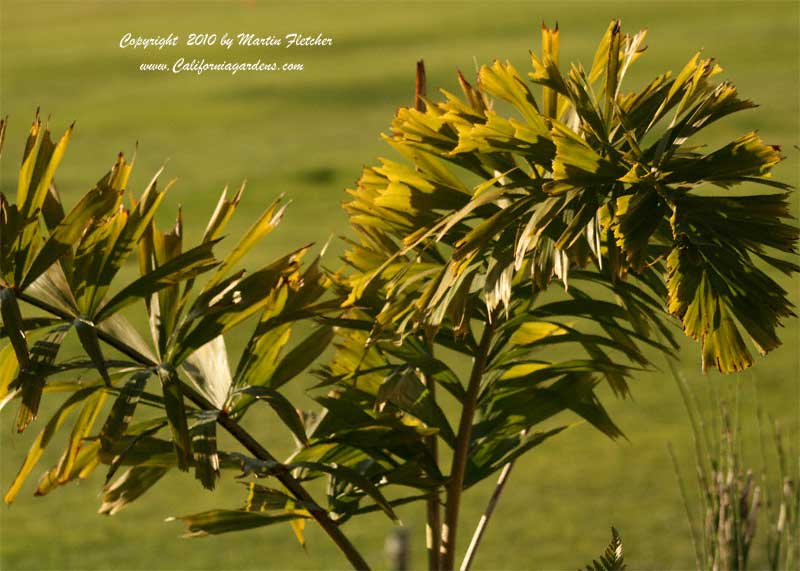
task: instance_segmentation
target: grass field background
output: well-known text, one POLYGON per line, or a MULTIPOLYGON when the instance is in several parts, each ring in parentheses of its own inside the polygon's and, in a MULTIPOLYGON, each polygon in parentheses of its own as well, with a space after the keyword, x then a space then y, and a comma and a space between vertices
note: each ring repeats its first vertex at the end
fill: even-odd
MULTIPOLYGON (((757 128, 768 143, 780 144, 787 159, 776 171, 777 179, 798 183, 798 2, 441 2, 316 2, 312 3, 222 2, 52 2, 0 0, 0 113, 11 117, 0 172, 0 189, 12 194, 25 135, 37 105, 58 135, 75 119, 78 128, 56 179, 63 197, 70 205, 109 168, 120 149, 130 156, 139 144, 131 187, 137 194, 166 159, 168 176, 180 178, 163 210, 173 217, 181 203, 188 241, 199 237, 223 187, 249 180, 243 203, 229 227, 234 237, 244 230, 273 198, 284 191, 293 202, 281 227, 252 258, 262 263, 310 240, 319 243, 347 230, 339 205, 363 166, 390 151, 378 136, 387 129, 396 108, 412 102, 415 60, 425 58, 429 84, 456 91, 455 69, 472 75, 475 64, 508 58, 526 73, 529 49, 539 50, 539 23, 557 21, 562 31, 562 63, 579 59, 589 66, 597 42, 611 18, 620 17, 627 32, 649 27, 648 52, 632 69, 624 87, 635 88, 667 68, 677 72, 698 48, 717 59, 745 97, 754 98, 762 107, 735 116, 710 130, 705 141, 712 145, 757 128), (196 33, 282 35, 294 31, 333 36, 333 48, 262 49, 172 48, 163 52, 120 49, 117 44, 125 32, 147 36, 196 33), (138 72, 138 64, 196 57, 216 60, 237 58, 303 62, 305 69, 300 73, 180 74, 138 72)), ((603 551, 612 523, 622 532, 630 569, 685 569, 693 567, 692 546, 665 444, 674 443, 688 475, 691 471, 691 435, 674 380, 661 372, 636 379, 631 400, 619 401, 603 390, 604 401, 630 440, 613 442, 586 426, 576 426, 519 461, 476 561, 476 569, 575 569, 603 551)), ((203 491, 188 475, 176 473, 127 509, 110 519, 96 515, 103 475, 99 471, 88 481, 34 499, 32 481, 12 507, 0 507, 0 569, 336 569, 347 565, 323 534, 309 525, 307 550, 299 548, 287 526, 198 540, 180 540, 181 526, 163 519, 215 507, 237 508, 243 501, 242 487, 227 480, 214 495, 203 491)), ((700 375, 698 345, 686 341, 681 354, 681 369, 700 394, 741 386, 744 424, 752 423, 755 385, 766 413, 797 429, 800 377, 798 323, 793 319, 781 333, 786 345, 739 376, 700 375)), ((20 437, 11 433, 13 406, 3 413, 0 434, 0 485, 8 486, 41 422, 20 437)), ((381 568, 388 520, 376 516, 349 523, 346 528, 369 560, 381 568)), ((462 548, 492 491, 490 482, 469 491, 463 513, 462 548)), ((417 506, 399 512, 412 534, 415 567, 424 566, 424 510, 417 506)), ((250 425, 278 454, 288 452, 286 436, 269 423, 250 425)), ((55 445, 34 475, 57 461, 55 445)), ((782 282, 798 303, 798 281, 782 282)), ((751 458, 759 457, 749 429, 747 444, 751 458)), ((297 396, 312 380, 310 375, 292 388, 297 396)), ((757 567, 765 562, 760 546, 753 555, 757 567)), ((243 331, 232 338, 234 352, 245 337, 243 331)))

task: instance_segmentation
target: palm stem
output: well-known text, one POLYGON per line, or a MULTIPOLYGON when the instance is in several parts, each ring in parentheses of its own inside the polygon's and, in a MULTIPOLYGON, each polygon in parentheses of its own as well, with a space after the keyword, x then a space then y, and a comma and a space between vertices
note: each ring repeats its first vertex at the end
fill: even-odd
MULTIPOLYGON (((428 557, 428 565, 429 571, 438 571, 440 568, 440 561, 441 539, 440 534, 441 522, 440 498, 438 493, 426 500, 426 546, 428 557)), ((438 444, 435 436, 428 437, 428 445, 431 455, 438 464, 438 444)))
POLYGON ((514 465, 514 460, 504 465, 496 485, 485 510, 474 532, 466 553, 460 567, 460 571, 470 571, 475 555, 501 495, 504 489, 514 465))
MULTIPOLYGON (((369 566, 358 551, 327 513, 311 496, 285 465, 281 463, 235 420, 221 412, 217 417, 217 422, 245 448, 258 459, 275 465, 274 475, 299 501, 306 505, 309 512, 349 561, 355 570, 370 570, 369 566)), ((149 367, 155 367, 159 364, 112 336, 96 328, 98 337, 110 346, 140 364, 149 367)), ((21 292, 16 292, 17 298, 25 302, 64 320, 71 321, 73 316, 57 308, 21 292)), ((203 410, 218 410, 191 387, 182 382, 182 390, 187 399, 203 410)))
POLYGON ((474 417, 476 411, 481 381, 493 338, 494 327, 490 321, 484 328, 474 361, 465 395, 456 442, 450 477, 447 487, 447 497, 444 522, 441 536, 441 570, 450 571, 454 570, 456 540, 459 512, 469 450, 469 445, 474 417))
MULTIPOLYGON (((438 492, 426 500, 426 545, 429 571, 438 571, 440 567, 440 559, 441 539, 440 535, 441 525, 440 497, 438 492)), ((426 438, 426 443, 434 463, 438 465, 439 460, 438 447, 438 439, 435 434, 426 438)), ((436 390, 435 381, 425 376, 425 383, 430 395, 431 400, 435 403, 436 399, 436 390)), ((434 350, 432 338, 426 337, 426 343, 432 358, 434 350)))

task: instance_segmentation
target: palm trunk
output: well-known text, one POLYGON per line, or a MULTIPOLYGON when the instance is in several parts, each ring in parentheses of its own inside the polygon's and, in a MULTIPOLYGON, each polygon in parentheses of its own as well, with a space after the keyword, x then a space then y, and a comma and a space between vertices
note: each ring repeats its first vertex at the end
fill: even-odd
POLYGON ((445 571, 453 571, 455 564, 455 554, 459 513, 473 421, 476 410, 481 382, 493 336, 494 330, 492 323, 487 323, 484 330, 476 353, 465 396, 457 437, 450 477, 447 487, 447 498, 444 523, 442 527, 441 542, 442 555, 440 564, 440 568, 445 571))
POLYGON ((506 464, 503 468, 488 504, 477 526, 460 567, 460 571, 470 571, 476 553, 500 496, 504 489, 511 471, 514 465, 513 461, 506 464))

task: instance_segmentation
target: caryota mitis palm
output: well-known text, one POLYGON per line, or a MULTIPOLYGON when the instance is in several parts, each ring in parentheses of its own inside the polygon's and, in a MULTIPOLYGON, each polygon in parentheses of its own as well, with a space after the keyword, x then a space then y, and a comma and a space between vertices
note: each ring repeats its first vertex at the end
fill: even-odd
MULTIPOLYGON (((668 322, 674 317, 689 336, 701 341, 702 367, 733 373, 754 363, 746 340, 763 354, 779 346, 776 329, 792 308, 769 268, 789 273, 799 270, 784 254, 793 253, 799 230, 787 224, 789 187, 768 177, 780 153, 751 133, 708 153, 697 146, 698 131, 729 114, 752 107, 729 83, 713 83, 720 67, 695 55, 678 75, 662 74, 637 93, 622 90, 624 74, 643 51, 644 32, 624 36, 616 20, 606 30, 590 70, 574 64, 564 73, 559 64, 559 31, 542 28, 542 57, 533 55, 529 80, 542 89, 539 99, 513 65, 499 62, 481 68, 473 85, 460 75, 461 97, 445 92, 442 102, 424 97, 424 69, 419 65, 416 105, 398 111, 386 140, 401 157, 365 169, 345 206, 353 232, 341 271, 324 272, 318 259, 303 269, 304 247, 250 273, 241 268, 244 255, 279 222, 283 211, 274 203, 224 260, 211 253, 239 199, 223 196, 199 245, 184 250, 180 220, 169 233, 158 230, 152 219, 164 196, 156 178, 129 208, 122 206, 131 165, 122 160, 67 214, 51 181, 71 132, 55 145, 36 122, 26 145, 16 203, 2 198, 0 244, 3 334, 8 340, 0 367, 3 405, 19 399, 18 430, 34 421, 42 394, 69 394, 42 431, 5 499, 11 502, 59 426, 80 407, 61 461, 41 478, 37 494, 88 474, 102 463, 110 466, 101 511, 113 514, 154 486, 169 469, 192 469, 204 488, 213 488, 222 469, 234 469, 247 483, 243 507, 185 516, 191 534, 222 533, 288 521, 301 541, 306 520, 318 522, 356 569, 368 565, 342 531, 343 522, 378 509, 396 520, 394 507, 419 500, 427 507, 429 568, 454 569, 462 492, 503 468, 500 490, 515 459, 565 429, 570 414, 614 439, 621 434, 594 392, 603 381, 624 398, 632 374, 649 367, 651 355, 676 347, 668 322), (296 451, 282 462, 239 423, 259 399, 269 405, 296 438, 296 451), (315 362, 321 382, 310 391, 322 411, 299 413, 280 390, 315 362), (237 325, 254 331, 234 371, 228 365, 224 336, 237 325), (87 358, 57 361, 58 348, 73 329, 87 358), (135 249, 141 276, 128 285, 113 287, 120 268, 135 249), (149 317, 149 335, 141 336, 122 314, 143 303, 149 317), (288 351, 295 321, 314 321, 314 330, 288 351), (217 450, 216 426, 229 432, 244 450, 217 450), (305 484, 325 478, 325 501, 314 500, 305 484), (728 191, 743 182, 768 186, 766 194, 728 191), (75 372, 96 368, 97 380, 75 379, 75 372), (320 357, 332 341, 331 357, 320 357)), ((469 568, 482 532, 480 527, 461 567, 469 568)))
POLYGON ((564 73, 559 64, 559 30, 542 29, 542 56, 532 55, 531 82, 541 87, 540 100, 512 64, 497 61, 480 69, 474 86, 459 74, 462 97, 444 91, 440 103, 422 97, 413 108, 400 109, 385 140, 406 160, 386 161, 365 170, 345 207, 358 237, 345 256, 352 271, 340 282, 353 318, 369 331, 350 334, 348 350, 367 342, 369 356, 356 374, 345 364, 333 375, 344 394, 371 393, 366 403, 394 398, 398 407, 437 430, 437 439, 454 450, 443 488, 444 513, 439 524, 438 497, 429 502, 430 567, 452 569, 455 565, 455 539, 462 491, 560 430, 537 431, 536 426, 562 410, 570 410, 613 438, 620 434, 593 393, 596 383, 606 381, 623 397, 632 371, 648 364, 645 345, 666 351, 673 338, 661 318, 677 317, 687 335, 701 341, 702 367, 729 373, 748 367, 753 361, 745 337, 763 354, 779 345, 775 327, 792 312, 786 294, 765 269, 793 272, 799 268, 773 252, 793 253, 799 230, 789 225, 788 186, 768 178, 771 168, 780 161, 779 151, 751 133, 707 154, 698 145, 698 132, 726 115, 755 106, 739 98, 733 85, 711 81, 722 68, 695 55, 678 75, 662 74, 638 92, 625 93, 622 82, 630 65, 643 54, 645 32, 625 36, 615 20, 604 34, 590 70, 574 64, 564 73), (468 378, 461 380, 433 355, 439 347, 464 353, 474 362, 468 378), (435 404, 437 387, 447 391, 458 401, 458 423, 451 428, 435 404), (768 194, 730 193, 727 189, 744 182, 770 186, 768 194), (377 354, 385 359, 391 375, 378 368, 377 354), (405 401, 429 414, 416 412, 405 401))
POLYGON ((153 218, 173 181, 161 186, 158 172, 137 200, 126 187, 133 166, 120 155, 113 168, 66 214, 53 179, 72 133, 71 127, 56 145, 37 116, 25 146, 16 203, 0 195, 0 256, 3 336, 8 338, 0 368, 2 407, 19 399, 16 427, 20 433, 36 418, 43 393, 69 394, 40 432, 4 498, 7 504, 13 501, 57 431, 74 410, 79 410, 60 461, 40 478, 36 493, 41 496, 70 481, 87 478, 100 464, 109 465, 100 513, 116 513, 154 486, 170 469, 192 470, 204 488, 213 490, 223 468, 234 468, 251 475, 250 461, 264 464, 286 491, 270 512, 259 511, 243 522, 237 512, 216 512, 211 518, 220 530, 243 529, 267 523, 290 521, 302 539, 302 519, 315 518, 356 568, 367 565, 324 508, 315 502, 301 482, 239 423, 254 401, 264 400, 293 432, 304 440, 302 418, 278 389, 305 369, 323 352, 332 334, 329 326, 318 327, 293 350, 281 356, 296 321, 337 309, 338 303, 320 300, 329 283, 317 260, 303 269, 301 260, 311 247, 304 246, 250 273, 239 267, 243 257, 282 220, 284 208, 275 200, 223 260, 216 259, 212 252, 239 203, 242 189, 231 199, 224 190, 198 246, 184 248, 182 217, 167 233, 158 229, 153 218), (229 367, 224 335, 252 318, 258 321, 235 371, 229 367), (121 311, 135 304, 143 304, 149 323, 147 334, 142 336, 121 311), (57 360, 62 343, 73 330, 87 358, 57 360), (217 450, 216 426, 225 429, 248 454, 217 450), (136 251, 140 277, 120 287, 118 273, 136 251), (100 378, 87 380, 83 372, 96 368, 100 378), (37 313, 23 316, 20 303, 37 313))

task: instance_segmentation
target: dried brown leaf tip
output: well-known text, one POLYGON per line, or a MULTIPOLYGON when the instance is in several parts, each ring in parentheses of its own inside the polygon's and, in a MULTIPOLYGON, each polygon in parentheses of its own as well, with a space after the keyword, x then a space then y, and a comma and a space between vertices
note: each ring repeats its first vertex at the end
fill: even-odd
POLYGON ((424 112, 426 109, 424 98, 426 95, 426 74, 424 60, 420 59, 416 65, 415 99, 415 108, 419 111, 424 112))

